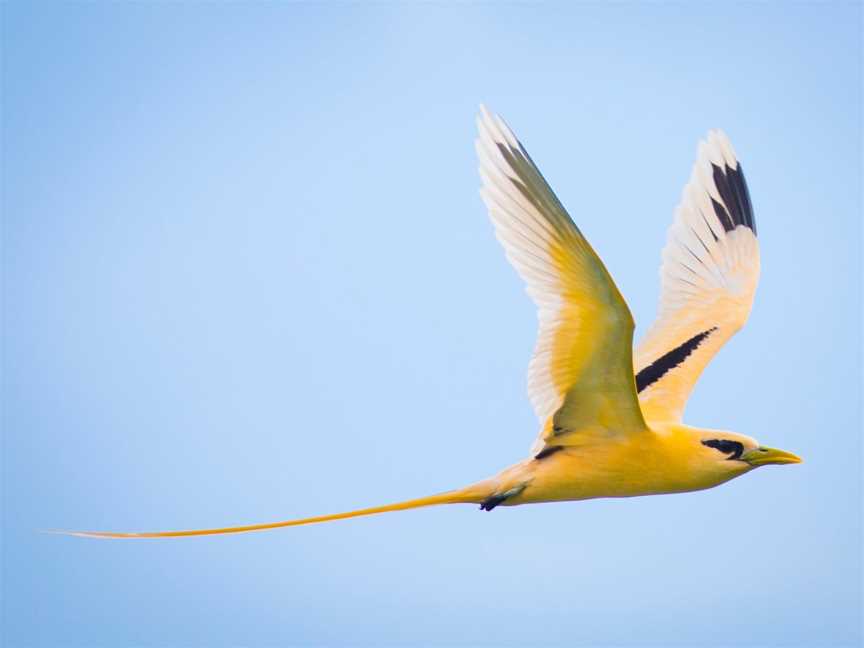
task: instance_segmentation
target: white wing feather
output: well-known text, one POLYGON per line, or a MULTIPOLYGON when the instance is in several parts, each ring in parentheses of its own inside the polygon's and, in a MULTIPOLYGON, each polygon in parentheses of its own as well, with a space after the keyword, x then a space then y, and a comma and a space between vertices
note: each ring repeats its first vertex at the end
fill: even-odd
POLYGON ((637 386, 644 415, 648 421, 681 420, 687 399, 701 372, 720 347, 745 324, 752 307, 760 271, 759 251, 749 194, 740 164, 728 138, 721 131, 712 131, 699 147, 697 160, 674 217, 662 255, 660 300, 657 319, 636 350, 637 386))
POLYGON ((634 322, 624 301, 601 262, 539 172, 527 152, 502 120, 481 107, 477 148, 483 185, 480 191, 508 259, 526 282, 527 291, 538 307, 539 330, 534 354, 528 368, 528 393, 542 427, 536 450, 554 436, 556 445, 571 445, 591 434, 624 433, 646 429, 633 386, 632 335, 634 322))

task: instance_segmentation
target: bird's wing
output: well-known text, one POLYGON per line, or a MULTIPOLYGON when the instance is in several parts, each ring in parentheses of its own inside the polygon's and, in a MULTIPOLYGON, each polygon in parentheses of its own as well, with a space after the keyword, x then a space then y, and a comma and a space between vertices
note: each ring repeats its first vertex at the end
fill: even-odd
POLYGON ((751 309, 760 273, 759 251, 750 197, 741 167, 727 137, 721 131, 711 131, 699 146, 698 157, 675 214, 662 255, 661 290, 657 319, 636 350, 637 386, 642 410, 647 421, 680 421, 690 392, 704 368, 725 342, 746 323, 751 309))
POLYGON ((527 284, 527 291, 538 306, 539 332, 528 375, 529 396, 542 427, 534 451, 540 451, 545 446, 577 445, 597 435, 624 434, 646 430, 635 389, 632 349, 634 324, 631 313, 603 264, 569 216, 522 145, 499 116, 491 114, 481 107, 477 145, 482 183, 481 193, 507 257, 527 284))

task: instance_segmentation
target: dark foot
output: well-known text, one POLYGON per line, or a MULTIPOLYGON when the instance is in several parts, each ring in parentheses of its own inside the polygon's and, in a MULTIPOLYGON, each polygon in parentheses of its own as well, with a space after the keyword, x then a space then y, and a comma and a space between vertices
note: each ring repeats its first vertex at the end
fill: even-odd
POLYGON ((494 495, 482 501, 480 505, 480 510, 490 511, 507 499, 509 495, 494 495))
POLYGON ((523 484, 522 485, 518 485, 500 494, 496 494, 492 495, 481 502, 480 509, 483 510, 490 511, 508 499, 521 493, 527 485, 523 484))

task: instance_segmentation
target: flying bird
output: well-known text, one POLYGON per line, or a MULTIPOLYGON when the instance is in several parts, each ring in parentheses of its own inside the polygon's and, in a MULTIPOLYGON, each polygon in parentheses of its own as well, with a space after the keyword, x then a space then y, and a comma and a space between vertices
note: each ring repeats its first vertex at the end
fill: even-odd
POLYGON ((465 487, 422 498, 348 512, 270 523, 222 528, 141 533, 70 532, 74 535, 108 538, 153 538, 236 533, 302 525, 441 504, 472 503, 484 510, 534 503, 677 493, 711 488, 764 465, 798 463, 802 459, 791 453, 763 446, 751 437, 734 432, 689 426, 681 421, 687 399, 706 364, 748 320, 761 269, 756 225, 742 167, 726 135, 713 130, 699 145, 697 159, 674 216, 662 255, 660 300, 657 319, 633 353, 634 318, 608 271, 552 190, 522 144, 502 120, 481 106, 476 147, 480 162, 481 194, 507 257, 521 276, 538 309, 539 333, 528 371, 528 392, 541 427, 528 457, 489 478, 465 487))

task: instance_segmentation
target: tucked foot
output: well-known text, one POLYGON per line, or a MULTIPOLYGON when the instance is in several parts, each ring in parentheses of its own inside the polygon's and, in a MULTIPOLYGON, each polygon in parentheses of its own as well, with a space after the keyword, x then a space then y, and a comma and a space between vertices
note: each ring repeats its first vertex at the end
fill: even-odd
POLYGON ((480 510, 490 511, 506 500, 520 493, 525 489, 525 485, 521 485, 510 489, 500 494, 494 494, 483 500, 480 505, 480 510))

